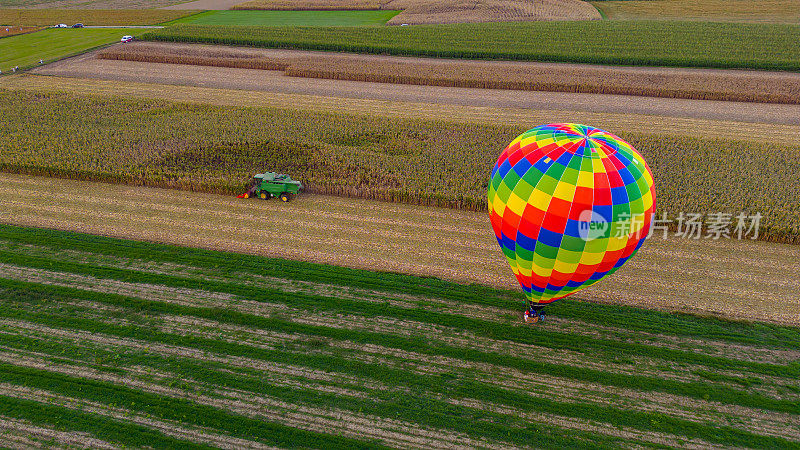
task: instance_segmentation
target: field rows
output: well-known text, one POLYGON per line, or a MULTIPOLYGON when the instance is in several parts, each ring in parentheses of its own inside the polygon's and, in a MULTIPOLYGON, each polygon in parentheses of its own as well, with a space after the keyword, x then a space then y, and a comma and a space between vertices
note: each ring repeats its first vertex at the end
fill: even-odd
POLYGON ((631 2, 624 0, 604 0, 590 2, 603 14, 604 18, 612 20, 685 20, 729 22, 792 23, 797 24, 800 19, 800 9, 794 0, 678 0, 661 1, 657 0, 631 2))
POLYGON ((800 67, 800 51, 794 44, 800 37, 800 25, 687 22, 671 21, 590 21, 554 21, 506 23, 425 25, 406 27, 219 27, 182 24, 148 33, 142 38, 157 41, 233 45, 253 47, 335 51, 362 53, 454 58, 566 62, 617 65, 729 68, 797 71, 800 67))
POLYGON ((60 232, 2 226, 0 230, 0 403, 0 430, 23 430, 61 442, 95 442, 95 446, 188 445, 206 444, 236 448, 286 445, 299 439, 310 447, 398 447, 447 448, 527 446, 550 447, 574 446, 793 447, 800 446, 797 328, 748 325, 626 308, 567 302, 552 307, 553 321, 532 329, 519 323, 520 293, 438 281, 249 256, 178 248, 60 232))
MULTIPOLYGON (((301 179, 310 192, 469 210, 485 210, 486 182, 499 150, 526 129, 516 126, 500 126, 317 113, 303 110, 230 108, 164 102, 29 91, 0 91, 0 124, 15 137, 0 144, 0 171, 174 188, 228 194, 241 193, 254 171, 268 168, 301 179)), ((761 214, 759 239, 795 243, 800 233, 799 186, 793 175, 799 170, 798 147, 741 140, 732 141, 654 134, 645 135, 614 130, 638 149, 653 168, 660 209, 674 219, 680 212, 707 215, 715 212, 761 214)), ((788 108, 795 105, 757 105, 788 108)))
MULTIPOLYGON (((587 115, 602 117, 608 114, 638 117, 638 125, 632 119, 626 129, 633 128, 672 134, 672 128, 680 128, 688 122, 693 124, 693 133, 712 138, 736 136, 740 139, 757 140, 750 133, 769 141, 786 140, 783 136, 772 136, 768 130, 759 130, 761 124, 780 125, 800 125, 800 106, 793 104, 775 104, 648 97, 567 92, 552 92, 409 85, 356 81, 290 77, 282 71, 128 61, 96 59, 91 53, 33 69, 33 74, 75 78, 88 78, 126 82, 143 82, 156 84, 271 92, 279 94, 297 94, 348 100, 378 100, 374 104, 389 102, 436 104, 456 110, 464 107, 518 110, 550 120, 557 114, 576 120, 587 115), (719 135, 702 129, 702 125, 710 121, 736 122, 735 129, 724 131, 719 135), (666 120, 671 118, 692 120, 666 120)), ((450 121, 450 115, 446 113, 435 118, 450 121)), ((797 127, 788 132, 797 135, 797 127)))
POLYGON ((800 103, 800 77, 795 74, 734 71, 597 67, 576 65, 533 63, 510 63, 413 58, 259 49, 249 49, 221 46, 139 42, 105 49, 96 55, 101 59, 270 70, 282 70, 286 76, 297 77, 402 84, 473 88, 611 94, 732 101, 746 101, 780 103, 800 103))
POLYGON ((404 101, 332 97, 317 95, 251 91, 194 86, 166 85, 142 82, 105 80, 86 78, 40 76, 24 74, 0 79, 0 86, 8 89, 51 92, 58 91, 94 95, 121 95, 132 98, 169 100, 184 103, 247 107, 284 107, 289 104, 296 108, 316 112, 347 112, 351 114, 410 119, 446 119, 454 122, 511 125, 522 127, 551 122, 570 122, 587 123, 608 130, 626 130, 630 132, 647 134, 657 130, 668 130, 673 135, 706 138, 736 139, 792 145, 800 140, 800 127, 788 125, 631 114, 554 109, 527 109, 428 103, 404 101))
MULTIPOLYGON (((481 213, 320 196, 303 195, 288 204, 167 190, 0 174, 0 222, 65 229, 104 235, 324 263, 357 268, 398 272, 513 289, 518 285, 497 246, 485 213, 481 213)), ((603 303, 635 305, 670 311, 684 311, 745 319, 800 324, 800 304, 794 294, 798 290, 800 247, 753 241, 670 239, 651 239, 629 263, 609 280, 581 292, 580 298, 603 303)), ((453 304, 442 303, 439 311, 452 310, 453 304)), ((409 299, 396 298, 391 300, 401 306, 409 299)), ((480 314, 474 308, 464 307, 472 314, 480 314)), ((296 285, 295 290, 312 289, 296 285)))

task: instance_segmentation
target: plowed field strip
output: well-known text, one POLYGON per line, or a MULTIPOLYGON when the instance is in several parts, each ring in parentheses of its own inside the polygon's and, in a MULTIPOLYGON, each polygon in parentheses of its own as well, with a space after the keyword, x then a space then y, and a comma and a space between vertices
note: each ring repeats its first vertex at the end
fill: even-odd
MULTIPOLYGON (((361 268, 389 270, 516 289, 516 282, 500 252, 494 250, 493 234, 485 214, 320 196, 302 196, 290 204, 240 200, 212 195, 62 180, 54 184, 45 178, 0 174, 0 221, 20 225, 41 226, 223 250, 282 257, 361 268), (322 213, 327 217, 324 224, 314 219, 322 213), (277 220, 264 221, 263 217, 281 217, 277 220)), ((800 247, 755 241, 670 239, 653 239, 608 283, 600 283, 580 293, 578 297, 605 302, 647 306, 670 310, 697 311, 734 317, 800 324, 800 302, 795 295, 800 277, 800 247)))
POLYGON ((530 110, 574 110, 594 113, 631 114, 674 117, 678 118, 792 125, 800 125, 800 105, 793 105, 697 100, 577 93, 521 91, 430 86, 400 85, 355 81, 287 77, 279 71, 124 61, 98 60, 91 53, 55 63, 33 70, 35 74, 65 77, 92 78, 104 80, 137 82, 257 91, 398 102, 420 102, 490 108, 522 108, 530 110))
POLYGON ((674 98, 795 104, 800 103, 800 75, 780 72, 746 71, 670 68, 620 67, 546 63, 481 61, 366 55, 274 49, 256 49, 176 43, 139 42, 105 49, 97 53, 99 59, 271 70, 283 71, 285 75, 295 77, 451 87, 629 95, 674 98))
POLYGON ((442 119, 453 121, 528 126, 535 124, 555 122, 580 122, 612 130, 625 130, 641 133, 651 133, 655 130, 680 135, 735 139, 748 139, 794 145, 800 140, 800 128, 791 125, 761 124, 742 122, 632 114, 628 112, 620 113, 600 113, 572 110, 565 110, 562 106, 549 110, 456 105, 442 105, 430 102, 432 99, 410 102, 332 97, 305 94, 251 91, 194 86, 167 85, 134 81, 116 81, 87 78, 39 76, 24 74, 20 76, 9 76, 0 80, 0 87, 18 89, 66 91, 81 94, 123 95, 141 98, 154 98, 185 102, 229 106, 294 107, 313 111, 332 112, 345 111, 356 114, 409 118, 442 119))

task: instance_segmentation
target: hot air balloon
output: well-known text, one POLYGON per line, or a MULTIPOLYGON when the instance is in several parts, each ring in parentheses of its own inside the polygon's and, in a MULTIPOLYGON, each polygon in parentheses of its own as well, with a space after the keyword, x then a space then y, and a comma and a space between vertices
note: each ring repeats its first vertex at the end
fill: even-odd
POLYGON ((526 321, 536 322, 544 319, 544 306, 596 283, 617 270, 638 251, 650 231, 655 208, 655 192, 652 173, 642 156, 629 144, 617 136, 600 129, 578 124, 564 123, 542 125, 529 130, 512 141, 502 153, 493 168, 487 194, 491 223, 498 242, 527 298, 526 321))

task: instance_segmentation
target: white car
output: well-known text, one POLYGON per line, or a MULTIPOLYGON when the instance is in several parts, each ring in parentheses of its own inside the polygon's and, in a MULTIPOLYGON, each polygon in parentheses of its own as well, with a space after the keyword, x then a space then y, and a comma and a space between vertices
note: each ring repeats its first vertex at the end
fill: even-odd
POLYGON ((122 37, 121 40, 122 43, 126 43, 130 42, 134 40, 134 37, 129 35, 126 35, 122 37))
POLYGON ((55 28, 68 28, 70 27, 66 24, 62 23, 55 25, 55 28))

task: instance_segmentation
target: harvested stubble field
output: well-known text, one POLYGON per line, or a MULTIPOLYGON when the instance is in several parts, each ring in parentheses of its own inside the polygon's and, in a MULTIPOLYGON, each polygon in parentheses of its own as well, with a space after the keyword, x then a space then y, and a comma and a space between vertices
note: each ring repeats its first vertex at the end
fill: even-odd
POLYGON ((222 106, 284 108, 289 104, 295 109, 317 112, 340 113, 408 119, 446 120, 452 122, 489 124, 528 128, 536 124, 555 122, 574 122, 591 124, 607 130, 624 130, 635 133, 651 134, 660 131, 674 135, 704 138, 744 140, 792 145, 800 141, 800 127, 773 123, 756 123, 663 116, 659 116, 542 108, 529 109, 474 106, 371 99, 360 99, 314 95, 212 88, 195 86, 171 85, 126 81, 113 81, 101 79, 42 76, 27 73, 0 79, 0 86, 8 89, 43 92, 68 92, 86 95, 124 96, 131 98, 169 100, 178 102, 222 106))
POLYGON ((797 24, 800 20, 800 4, 795 0, 640 0, 634 1, 622 0, 620 1, 595 1, 591 2, 607 19, 616 20, 696 20, 720 22, 745 22, 784 23, 797 24))
MULTIPOLYGON (((255 168, 266 167, 296 175, 314 192, 483 211, 489 172, 499 151, 526 128, 320 113, 300 110, 219 107, 99 96, 80 96, 71 94, 5 90, 0 92, 0 126, 11 136, 0 143, 0 170, 51 176, 148 185, 228 194, 241 191, 255 168)), ((800 235, 799 186, 794 175, 800 171, 799 147, 767 143, 632 133, 614 130, 640 150, 655 172, 660 211, 670 213, 760 212, 763 216, 760 238, 795 243, 800 235)))
POLYGON ((192 11, 145 10, 108 10, 94 9, 88 10, 32 9, 0 9, 0 24, 44 27, 62 23, 68 24, 81 23, 88 26, 154 25, 174 20, 198 12, 192 11))
POLYGON ((388 25, 413 24, 430 24, 529 21, 554 20, 594 20, 602 18, 599 12, 586 2, 577 0, 444 0, 302 0, 298 1, 282 0, 255 0, 238 4, 231 9, 241 10, 402 10, 400 14, 389 20, 388 25))
POLYGON ((533 328, 519 323, 519 293, 413 277, 51 231, 2 226, 0 230, 0 422, 11 439, 42 439, 100 447, 218 447, 400 448, 617 447, 715 447, 798 448, 800 333, 797 328, 733 322, 568 301, 551 307, 552 321, 533 328))
POLYGON ((731 68, 800 71, 800 48, 794 44, 800 40, 800 25, 653 21, 584 21, 546 22, 426 25, 403 27, 224 27, 181 24, 151 32, 143 37, 147 40, 332 51, 473 59, 497 59, 621 65, 731 68))
POLYGON ((476 61, 315 52, 172 43, 137 42, 128 45, 111 47, 96 53, 99 59, 271 70, 282 70, 286 76, 386 83, 493 89, 593 93, 747 102, 800 103, 800 73, 695 69, 593 66, 588 65, 520 62, 476 61))
MULTIPOLYGON (((784 136, 772 136, 764 129, 753 127, 754 123, 765 124, 800 125, 800 106, 793 104, 771 104, 747 102, 735 102, 581 93, 505 90, 431 86, 403 85, 342 80, 312 79, 285 76, 283 71, 159 63, 97 59, 90 53, 33 69, 35 74, 135 82, 145 82, 170 85, 199 86, 232 90, 237 89, 292 94, 310 94, 319 97, 338 97, 344 99, 370 99, 395 102, 435 103, 443 105, 522 109, 531 114, 562 110, 617 114, 640 115, 641 121, 649 121, 646 132, 652 132, 650 125, 661 122, 665 125, 664 130, 671 130, 674 122, 662 120, 671 117, 694 120, 695 124, 706 123, 710 119, 716 121, 739 122, 739 126, 721 132, 720 136, 732 136, 736 139, 754 139, 752 132, 771 141, 781 140, 784 136)), ((709 131, 701 130, 699 134, 712 137, 718 136, 709 131)), ((796 136, 800 130, 787 128, 790 136, 796 136)), ((13 83, 26 89, 22 80, 13 83)), ((59 81, 51 81, 52 85, 57 86, 59 81)), ((446 119, 451 115, 447 113, 441 116, 446 119)))
MULTIPOLYGON (((519 287, 497 245, 485 213, 304 194, 291 203, 238 199, 228 196, 70 180, 60 180, 0 173, 0 222, 26 226, 57 228, 94 234, 277 257, 363 269, 387 271, 439 278, 462 283, 477 283, 518 292, 519 287)), ((800 274, 800 247, 749 240, 663 239, 657 234, 615 275, 575 296, 590 301, 795 325, 800 324, 800 302, 796 296, 800 274)), ((522 304, 521 291, 513 297, 522 304)))

